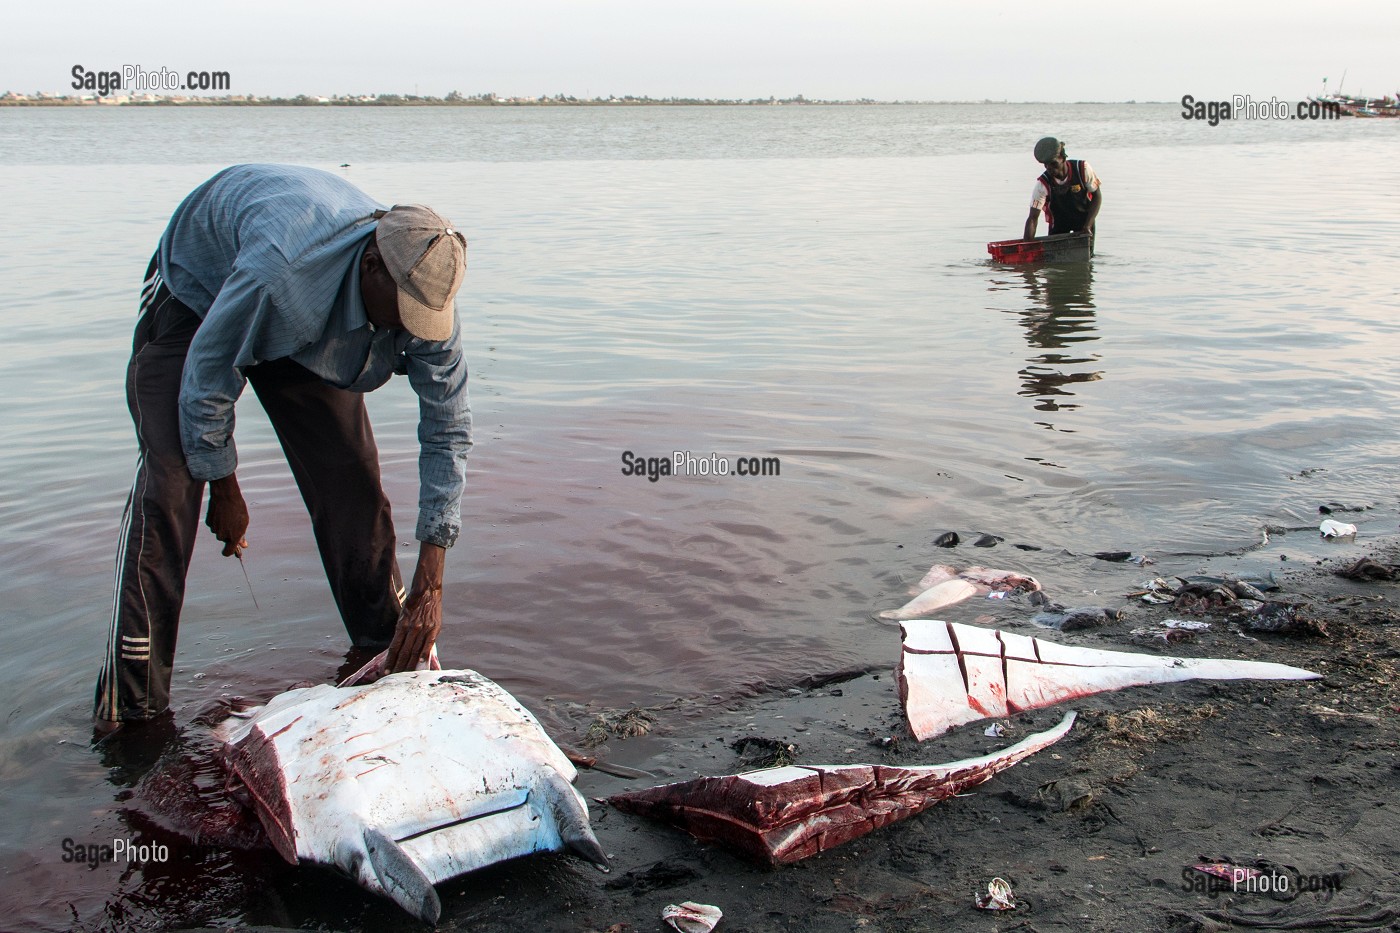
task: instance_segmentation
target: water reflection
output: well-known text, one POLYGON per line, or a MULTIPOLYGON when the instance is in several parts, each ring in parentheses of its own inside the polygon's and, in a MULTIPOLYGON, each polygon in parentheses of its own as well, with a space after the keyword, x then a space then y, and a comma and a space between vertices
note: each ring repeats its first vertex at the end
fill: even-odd
POLYGON ((1024 309, 1017 312, 1029 347, 1040 352, 1027 358, 1026 366, 1018 371, 1023 383, 1018 395, 1035 399, 1036 411, 1055 412, 1080 408, 1071 385, 1101 380, 1104 372, 1096 366, 1101 360, 1100 354, 1083 351, 1069 352, 1077 346, 1097 339, 1092 288, 1092 264, 1017 268, 1029 301, 1024 309))

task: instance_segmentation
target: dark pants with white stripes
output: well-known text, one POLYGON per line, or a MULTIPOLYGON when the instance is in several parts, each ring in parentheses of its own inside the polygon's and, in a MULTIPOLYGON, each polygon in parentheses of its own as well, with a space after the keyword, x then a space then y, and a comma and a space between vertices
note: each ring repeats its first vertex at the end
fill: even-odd
MULTIPOLYGON (((123 516, 113 614, 105 660, 96 688, 94 717, 112 722, 152 719, 167 710, 178 625, 187 572, 199 526, 205 483, 189 476, 180 442, 178 398, 185 356, 201 320, 160 282, 153 259, 147 274, 126 382, 128 404, 136 428, 140 454, 136 479, 123 516)), ((395 556, 395 538, 388 501, 381 487, 377 450, 361 394, 331 387, 298 363, 285 359, 260 364, 246 373, 278 436, 307 507, 331 589, 354 646, 382 648, 391 640, 402 605, 402 583, 395 556)))

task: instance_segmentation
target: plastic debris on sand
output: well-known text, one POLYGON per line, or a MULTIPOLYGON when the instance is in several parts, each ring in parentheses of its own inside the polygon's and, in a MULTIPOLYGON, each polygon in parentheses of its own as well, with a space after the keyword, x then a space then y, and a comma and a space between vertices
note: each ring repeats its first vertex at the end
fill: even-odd
POLYGON ((1018 906, 1009 883, 1000 878, 993 878, 988 885, 986 894, 974 893, 974 900, 975 906, 980 909, 997 911, 1006 910, 1014 910, 1018 906))
POLYGON ((1355 536, 1358 530, 1356 525, 1337 521, 1332 519, 1328 519, 1321 522, 1319 529, 1321 536, 1327 538, 1355 536))

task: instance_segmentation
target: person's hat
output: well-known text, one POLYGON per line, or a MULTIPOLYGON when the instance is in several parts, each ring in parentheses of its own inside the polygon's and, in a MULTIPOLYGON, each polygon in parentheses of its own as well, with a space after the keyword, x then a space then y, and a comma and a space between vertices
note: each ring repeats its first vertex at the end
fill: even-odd
POLYGON ((1037 161, 1042 163, 1050 161, 1058 157, 1063 149, 1063 144, 1054 137, 1044 137, 1037 142, 1034 148, 1034 156, 1037 161))
POLYGON ((377 212, 376 242, 387 269, 398 288, 398 309, 404 328, 416 337, 433 341, 446 340, 452 335, 454 321, 454 297, 464 277, 466 264, 466 240, 445 218, 424 205, 397 205, 387 212, 377 212))

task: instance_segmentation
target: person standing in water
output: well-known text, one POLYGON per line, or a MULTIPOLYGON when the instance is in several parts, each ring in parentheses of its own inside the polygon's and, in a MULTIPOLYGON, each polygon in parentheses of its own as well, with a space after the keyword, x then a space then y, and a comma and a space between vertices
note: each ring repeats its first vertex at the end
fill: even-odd
POLYGON ((441 628, 444 557, 458 537, 467 452, 471 444, 466 365, 455 300, 465 272, 466 239, 445 218, 423 205, 384 207, 343 178, 320 170, 288 165, 238 165, 223 170, 192 192, 176 210, 148 267, 125 387, 139 445, 137 478, 121 524, 113 614, 94 702, 94 724, 101 733, 166 715, 178 625, 204 490, 210 490, 206 523, 229 557, 248 547, 249 512, 238 484, 233 409, 247 382, 252 384, 279 438, 310 514, 329 584, 354 646, 388 650, 388 671, 410 670, 428 658, 441 628), (363 395, 388 383, 395 374, 405 374, 419 402, 419 560, 407 592, 396 563, 395 534, 363 395))
POLYGON ((1029 214, 1025 223, 1023 239, 1035 238, 1041 212, 1045 214, 1051 235, 1080 232, 1095 234, 1095 221, 1102 204, 1102 192, 1099 178, 1086 160, 1067 160, 1063 142, 1053 137, 1044 137, 1037 142, 1034 149, 1034 157, 1045 169, 1035 183, 1029 214))

